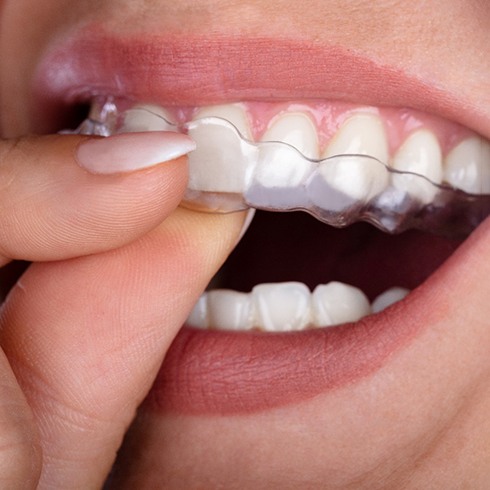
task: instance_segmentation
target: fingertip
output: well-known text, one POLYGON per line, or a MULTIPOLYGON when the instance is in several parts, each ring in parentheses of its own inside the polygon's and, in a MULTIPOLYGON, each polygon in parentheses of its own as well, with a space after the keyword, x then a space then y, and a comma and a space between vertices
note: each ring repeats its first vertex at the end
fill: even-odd
POLYGON ((194 141, 186 135, 180 133, 160 131, 156 132, 143 132, 119 134, 105 138, 93 138, 82 140, 75 151, 75 160, 83 168, 93 174, 113 174, 137 171, 177 159, 187 154, 196 148, 194 141))

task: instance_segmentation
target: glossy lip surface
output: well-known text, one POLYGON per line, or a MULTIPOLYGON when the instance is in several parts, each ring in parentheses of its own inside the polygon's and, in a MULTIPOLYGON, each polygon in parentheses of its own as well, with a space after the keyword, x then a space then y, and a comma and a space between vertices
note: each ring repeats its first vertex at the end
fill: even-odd
POLYGON ((95 94, 106 94, 131 98, 138 101, 151 101, 164 106, 195 106, 243 100, 274 100, 319 99, 336 100, 367 105, 380 105, 413 108, 453 120, 481 133, 483 123, 476 109, 452 94, 390 66, 381 64, 339 46, 320 46, 311 42, 286 39, 254 38, 214 38, 164 35, 126 36, 121 37, 108 33, 101 25, 93 25, 72 36, 54 43, 43 58, 33 82, 33 114, 42 114, 37 120, 33 120, 34 129, 41 130, 76 101, 87 101, 95 94))
POLYGON ((170 348, 153 388, 146 401, 146 406, 152 409, 190 414, 216 414, 227 415, 246 414, 303 401, 368 376, 382 366, 389 356, 405 345, 415 335, 424 322, 418 321, 404 321, 399 317, 409 306, 405 304, 390 313, 366 319, 357 323, 337 327, 282 334, 244 333, 205 331, 184 327, 170 348))
MULTIPOLYGON (((155 102, 162 105, 199 105, 240 100, 265 100, 315 98, 333 99, 375 105, 405 106, 433 112, 477 129, 478 115, 449 94, 388 66, 382 66, 339 47, 324 48, 314 44, 285 40, 257 39, 216 39, 165 37, 117 38, 94 26, 52 47, 42 61, 33 83, 33 114, 43 114, 43 118, 32 123, 35 129, 44 131, 69 104, 90 99, 95 94, 107 94, 155 102)), ((352 325, 290 334, 269 335, 204 332, 184 328, 170 350, 146 405, 158 410, 173 410, 184 413, 236 414, 253 412, 300 401, 366 377, 384 365, 389 358, 423 330, 432 317, 443 314, 444 308, 437 309, 428 299, 438 288, 438 280, 433 276, 416 291, 392 309, 352 325)), ((447 270, 448 263, 439 270, 447 270)))

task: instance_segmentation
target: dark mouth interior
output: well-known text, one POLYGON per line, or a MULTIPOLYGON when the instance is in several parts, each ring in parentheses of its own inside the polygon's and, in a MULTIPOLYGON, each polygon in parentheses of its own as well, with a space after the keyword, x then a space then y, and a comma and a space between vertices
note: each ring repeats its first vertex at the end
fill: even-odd
POLYGON ((41 134, 49 134, 67 130, 76 130, 79 126, 89 115, 91 107, 90 101, 82 101, 69 104, 53 101, 48 101, 37 110, 33 116, 33 130, 41 134))
MULTIPOLYGON (((287 213, 274 213, 257 211, 249 229, 212 282, 213 287, 228 288, 248 293, 258 283, 293 281, 303 282, 312 290, 319 284, 325 284, 332 280, 339 281, 361 288, 371 300, 390 287, 397 286, 413 289, 423 282, 430 274, 450 256, 463 240, 450 239, 414 230, 397 235, 389 235, 366 223, 359 223, 343 229, 336 229, 322 223, 303 212, 287 213)), ((2 269, 2 283, 0 289, 0 299, 4 298, 10 289, 28 266, 29 262, 15 261, 2 269)))
POLYGON ((30 262, 22 261, 13 261, 1 268, 0 281, 0 302, 4 300, 12 287, 13 287, 20 277, 26 270, 30 264, 30 262))
POLYGON ((223 266, 212 283, 213 287, 227 288, 248 292, 258 283, 296 281, 304 282, 312 291, 319 284, 324 284, 330 281, 340 281, 361 288, 371 300, 390 287, 397 286, 413 289, 423 282, 432 272, 448 258, 461 243, 461 239, 449 239, 414 230, 395 235, 389 235, 366 223, 359 223, 343 229, 337 229, 324 224, 305 213, 274 213, 257 211, 249 230, 223 266))

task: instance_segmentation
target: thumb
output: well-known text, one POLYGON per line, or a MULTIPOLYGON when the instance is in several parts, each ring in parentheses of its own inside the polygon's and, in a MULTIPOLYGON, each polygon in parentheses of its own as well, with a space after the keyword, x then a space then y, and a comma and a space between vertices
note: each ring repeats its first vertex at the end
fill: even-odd
POLYGON ((178 204, 182 198, 187 180, 186 160, 178 158, 195 149, 194 143, 185 135, 167 132, 148 132, 123 134, 107 138, 53 135, 0 141, 0 265, 12 259, 39 261, 63 259, 105 251, 129 243, 157 226, 178 204))

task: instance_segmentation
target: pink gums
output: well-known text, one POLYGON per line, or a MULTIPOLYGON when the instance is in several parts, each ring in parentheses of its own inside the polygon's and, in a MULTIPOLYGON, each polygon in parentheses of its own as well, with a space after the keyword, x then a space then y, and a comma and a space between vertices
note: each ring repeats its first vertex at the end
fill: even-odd
MULTIPOLYGON (((316 126, 321 151, 323 151, 329 142, 345 122, 351 117, 357 114, 371 114, 379 116, 384 125, 388 140, 390 153, 393 154, 414 131, 421 129, 425 129, 434 133, 438 140, 444 155, 446 154, 464 139, 478 136, 473 132, 463 126, 433 115, 427 114, 413 109, 403 108, 364 106, 356 104, 334 101, 320 101, 310 100, 308 101, 269 102, 244 102, 240 103, 248 119, 254 141, 259 141, 274 119, 285 113, 300 112, 308 115, 316 126)), ((168 111, 178 122, 185 122, 192 118, 199 108, 183 108, 169 107, 168 111)))
POLYGON ((150 102, 166 107, 192 107, 243 101, 253 121, 254 131, 261 132, 273 116, 288 107, 305 109, 319 126, 321 142, 328 140, 345 118, 360 107, 380 114, 384 118, 391 146, 395 149, 409 132, 422 126, 436 132, 444 152, 465 137, 465 130, 457 124, 441 119, 456 120, 469 127, 481 126, 481 117, 455 94, 448 94, 394 67, 385 66, 336 46, 321 47, 310 42, 283 39, 207 38, 178 37, 172 34, 120 36, 109 33, 101 26, 95 24, 54 45, 41 61, 33 81, 33 114, 39 114, 38 120, 32 120, 36 131, 48 126, 72 104, 85 101, 98 94, 112 95, 140 102, 150 102))

